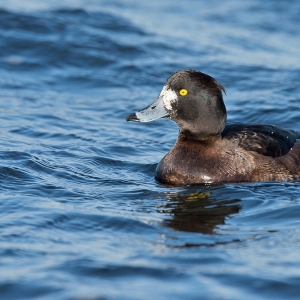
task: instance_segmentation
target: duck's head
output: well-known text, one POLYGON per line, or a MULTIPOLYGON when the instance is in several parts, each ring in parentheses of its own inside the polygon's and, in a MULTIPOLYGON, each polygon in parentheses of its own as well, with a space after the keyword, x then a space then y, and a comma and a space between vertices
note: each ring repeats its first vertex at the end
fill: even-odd
POLYGON ((126 117, 126 121, 145 122, 149 122, 157 119, 166 117, 176 122, 180 128, 180 132, 185 135, 197 138, 203 138, 221 133, 225 126, 226 120, 226 109, 223 100, 222 91, 225 92, 224 88, 216 80, 210 76, 200 72, 192 70, 180 70, 172 75, 167 81, 157 99, 150 105, 143 109, 131 114, 126 117))

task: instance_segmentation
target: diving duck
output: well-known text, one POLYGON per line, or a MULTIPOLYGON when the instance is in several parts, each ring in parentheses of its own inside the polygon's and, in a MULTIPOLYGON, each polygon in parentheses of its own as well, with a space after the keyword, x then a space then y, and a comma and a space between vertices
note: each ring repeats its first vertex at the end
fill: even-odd
POLYGON ((292 130, 283 129, 273 125, 257 124, 247 124, 237 123, 226 125, 227 115, 222 93, 226 93, 224 87, 212 77, 201 72, 193 70, 180 70, 172 75, 167 81, 157 99, 151 104, 145 108, 127 116, 126 121, 143 122, 149 122, 161 118, 168 118, 176 122, 180 129, 178 138, 174 146, 163 158, 157 166, 155 177, 157 181, 169 185, 187 185, 209 183, 230 183, 264 181, 286 181, 297 180, 300 175, 300 133, 292 130))

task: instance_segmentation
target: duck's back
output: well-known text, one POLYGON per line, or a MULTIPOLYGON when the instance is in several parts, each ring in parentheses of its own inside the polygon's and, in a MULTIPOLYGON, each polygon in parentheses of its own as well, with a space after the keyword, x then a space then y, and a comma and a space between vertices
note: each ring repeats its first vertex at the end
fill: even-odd
POLYGON ((274 158, 282 156, 287 154, 293 146, 298 138, 300 140, 300 133, 293 130, 282 129, 282 128, 273 125, 253 124, 245 124, 235 123, 226 126, 222 133, 222 137, 235 143, 240 147, 247 151, 253 151, 264 156, 269 156, 274 158))
POLYGON ((300 174, 300 134, 295 131, 282 129, 278 127, 270 125, 231 124, 227 126, 222 133, 222 138, 210 139, 206 141, 199 141, 186 139, 181 134, 176 143, 169 153, 162 159, 157 168, 156 175, 156 179, 163 183, 175 185, 205 183, 209 182, 213 183, 232 182, 261 181, 282 181, 297 180, 300 174))

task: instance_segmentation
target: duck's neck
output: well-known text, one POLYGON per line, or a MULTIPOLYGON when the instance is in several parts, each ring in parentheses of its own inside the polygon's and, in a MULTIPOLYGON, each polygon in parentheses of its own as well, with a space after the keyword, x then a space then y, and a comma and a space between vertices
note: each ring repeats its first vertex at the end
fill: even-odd
POLYGON ((189 131, 184 131, 180 130, 179 134, 178 139, 180 142, 192 142, 204 144, 209 144, 214 143, 222 139, 221 134, 208 135, 198 134, 194 134, 189 131))

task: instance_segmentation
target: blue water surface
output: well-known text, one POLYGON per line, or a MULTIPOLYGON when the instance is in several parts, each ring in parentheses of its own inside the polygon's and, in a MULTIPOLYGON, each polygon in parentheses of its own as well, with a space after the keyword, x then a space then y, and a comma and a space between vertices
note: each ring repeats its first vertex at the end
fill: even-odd
POLYGON ((125 123, 126 115, 151 103, 159 93, 167 78, 175 71, 185 68, 197 69, 216 78, 227 90, 226 103, 229 121, 240 121, 269 123, 300 131, 300 1, 216 1, 182 1, 60 0, 42 1, 0 0, 0 111, 1 115, 0 172, 0 299, 230 299, 300 299, 300 183, 269 182, 169 188, 156 182, 153 176, 157 164, 173 145, 179 133, 176 124, 166 119, 147 124, 125 123))

